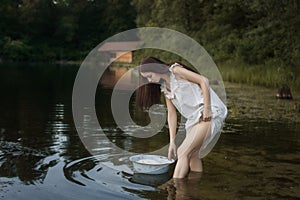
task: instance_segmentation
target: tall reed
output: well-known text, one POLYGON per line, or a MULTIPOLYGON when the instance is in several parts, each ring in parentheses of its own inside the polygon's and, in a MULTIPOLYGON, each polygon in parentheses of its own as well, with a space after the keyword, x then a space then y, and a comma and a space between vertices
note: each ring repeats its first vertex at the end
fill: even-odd
POLYGON ((217 64, 224 81, 249 84, 250 85, 259 85, 263 86, 276 88, 281 86, 285 84, 289 86, 293 92, 300 93, 300 69, 293 67, 287 67, 276 65, 264 64, 266 65, 255 65, 249 66, 236 62, 228 62, 224 63, 217 64))

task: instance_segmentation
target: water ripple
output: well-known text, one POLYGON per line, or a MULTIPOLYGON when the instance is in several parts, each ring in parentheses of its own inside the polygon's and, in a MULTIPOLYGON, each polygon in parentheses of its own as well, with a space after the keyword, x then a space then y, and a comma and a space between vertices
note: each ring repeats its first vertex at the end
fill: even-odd
POLYGON ((87 157, 72 161, 66 164, 63 168, 65 178, 71 182, 81 186, 92 188, 103 187, 107 190, 116 193, 131 195, 134 194, 138 194, 142 191, 157 191, 158 189, 154 187, 140 184, 134 181, 134 177, 131 168, 130 164, 127 164, 128 160, 128 157, 122 157, 122 155, 116 155, 102 154, 100 155, 87 157), (113 164, 113 160, 117 159, 120 165, 113 164))

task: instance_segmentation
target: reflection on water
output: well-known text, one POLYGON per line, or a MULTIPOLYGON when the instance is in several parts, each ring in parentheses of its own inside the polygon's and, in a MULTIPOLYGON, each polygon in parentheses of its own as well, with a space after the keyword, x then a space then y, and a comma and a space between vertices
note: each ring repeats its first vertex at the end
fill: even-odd
MULTIPOLYGON (((280 101, 273 98, 273 91, 269 89, 232 84, 226 84, 228 99, 229 114, 222 136, 214 149, 204 160, 204 173, 190 173, 188 178, 180 180, 171 179, 172 169, 167 174, 152 176, 132 173, 128 155, 122 155, 100 140, 94 150, 99 156, 91 156, 80 140, 73 123, 71 107, 71 98, 73 83, 79 66, 9 65, 0 65, 0 93, 0 199, 80 199, 169 199, 299 199, 299 165, 300 161, 299 152, 299 113, 294 107, 299 101, 297 94, 294 101, 280 101)), ((99 121, 105 132, 103 136, 109 138, 111 142, 129 151, 144 152, 168 144, 168 131, 165 126, 157 135, 147 139, 133 137, 129 132, 133 127, 127 127, 125 133, 118 128, 113 120, 110 108, 111 85, 116 83, 115 78, 126 72, 126 69, 113 68, 107 77, 103 77, 103 84, 99 86, 96 96, 96 108, 99 121)), ((149 113, 131 113, 138 124, 143 124, 149 113)), ((83 123, 93 123, 88 116, 83 116, 83 123)), ((135 106, 131 103, 131 110, 135 106)), ((86 130, 94 132, 98 130, 86 130)))
POLYGON ((179 199, 185 200, 196 199, 201 199, 201 191, 199 190, 201 181, 202 173, 203 172, 190 172, 186 178, 182 179, 172 179, 164 184, 165 185, 160 186, 161 188, 166 190, 168 194, 167 200, 179 199))

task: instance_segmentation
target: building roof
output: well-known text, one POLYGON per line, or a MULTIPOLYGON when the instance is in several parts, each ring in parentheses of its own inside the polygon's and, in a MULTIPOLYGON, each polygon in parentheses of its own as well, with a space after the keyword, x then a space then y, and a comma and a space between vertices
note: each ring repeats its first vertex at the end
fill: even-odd
POLYGON ((131 51, 132 49, 136 49, 136 48, 141 46, 144 43, 141 41, 128 41, 124 42, 107 42, 102 45, 98 50, 99 51, 131 51))

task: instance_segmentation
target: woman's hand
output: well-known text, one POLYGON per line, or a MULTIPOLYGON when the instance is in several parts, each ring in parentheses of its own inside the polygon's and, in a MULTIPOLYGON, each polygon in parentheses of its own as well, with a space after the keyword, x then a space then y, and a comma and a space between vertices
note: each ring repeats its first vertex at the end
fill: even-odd
POLYGON ((204 111, 202 113, 202 117, 201 117, 204 122, 207 122, 211 120, 211 117, 212 113, 210 108, 204 108, 204 111))
POLYGON ((174 157, 177 157, 177 148, 175 144, 175 142, 170 142, 168 153, 168 159, 171 160, 172 156, 172 152, 174 155, 174 157))

